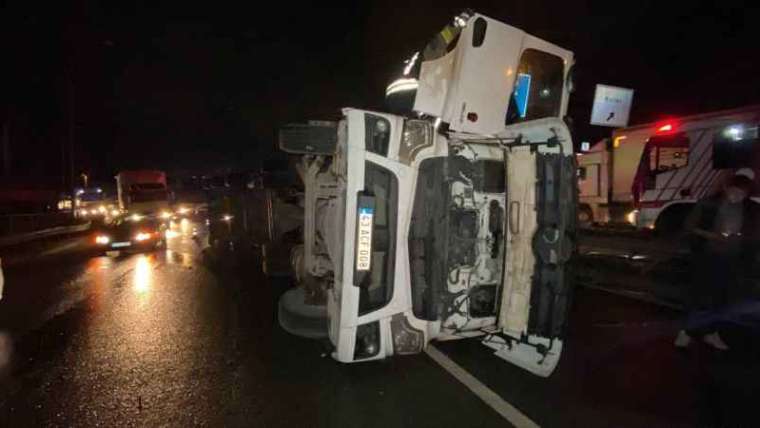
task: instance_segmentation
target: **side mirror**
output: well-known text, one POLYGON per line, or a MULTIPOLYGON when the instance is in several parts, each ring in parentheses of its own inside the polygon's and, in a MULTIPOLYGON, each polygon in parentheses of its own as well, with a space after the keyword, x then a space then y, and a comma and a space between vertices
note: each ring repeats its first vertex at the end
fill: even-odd
POLYGON ((569 94, 575 92, 576 86, 576 74, 575 70, 576 68, 574 63, 569 69, 566 76, 565 85, 569 94))

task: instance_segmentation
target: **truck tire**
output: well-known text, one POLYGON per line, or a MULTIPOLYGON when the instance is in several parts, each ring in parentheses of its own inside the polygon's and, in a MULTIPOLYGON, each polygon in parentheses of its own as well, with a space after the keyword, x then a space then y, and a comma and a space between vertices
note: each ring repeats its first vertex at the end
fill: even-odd
POLYGON ((673 237, 678 235, 682 232, 685 221, 691 210, 693 204, 677 204, 669 207, 656 218, 655 223, 655 232, 658 236, 667 237, 673 237))
POLYGON ((328 323, 327 310, 325 305, 308 305, 304 303, 305 299, 305 292, 303 287, 300 286, 286 291, 279 300, 278 307, 278 320, 281 327, 286 331, 294 335, 306 338, 319 339, 328 337, 328 323))

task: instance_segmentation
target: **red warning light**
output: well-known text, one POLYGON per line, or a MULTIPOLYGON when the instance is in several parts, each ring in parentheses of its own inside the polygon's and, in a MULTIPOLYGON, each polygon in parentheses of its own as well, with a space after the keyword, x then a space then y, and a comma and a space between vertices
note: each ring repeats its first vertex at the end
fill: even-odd
POLYGON ((657 133, 667 133, 672 132, 677 128, 674 124, 670 122, 666 122, 657 127, 656 130, 657 133))

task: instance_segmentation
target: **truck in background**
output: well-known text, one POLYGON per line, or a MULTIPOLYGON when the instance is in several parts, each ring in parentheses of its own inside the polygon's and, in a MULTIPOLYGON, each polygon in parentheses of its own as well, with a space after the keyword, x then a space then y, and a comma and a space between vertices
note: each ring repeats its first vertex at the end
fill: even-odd
POLYGON ((303 183, 303 244, 294 248, 291 258, 298 286, 280 298, 279 320, 284 329, 310 338, 320 335, 322 328, 334 347, 333 359, 348 363, 421 352, 430 341, 477 337, 498 356, 542 377, 551 374, 560 359, 572 287, 565 268, 575 248, 576 182, 572 140, 564 119, 572 85, 573 53, 481 14, 460 14, 404 66, 404 76, 387 87, 386 96, 409 95, 401 98, 412 102, 409 116, 346 108, 340 122, 291 125, 280 130, 280 149, 299 158, 297 170, 303 183))
POLYGON ((760 166, 758 155, 757 127, 760 122, 760 105, 675 118, 614 130, 610 139, 599 141, 586 152, 578 155, 579 204, 578 219, 581 224, 629 224, 641 228, 654 229, 666 234, 677 231, 693 205, 701 199, 713 195, 721 189, 724 181, 739 169, 748 168, 745 173, 755 180, 760 166))
POLYGON ((116 176, 117 190, 119 209, 124 212, 143 214, 158 214, 167 218, 171 217, 169 209, 169 203, 170 199, 167 184, 166 174, 162 171, 152 170, 134 170, 132 171, 121 171, 116 176))

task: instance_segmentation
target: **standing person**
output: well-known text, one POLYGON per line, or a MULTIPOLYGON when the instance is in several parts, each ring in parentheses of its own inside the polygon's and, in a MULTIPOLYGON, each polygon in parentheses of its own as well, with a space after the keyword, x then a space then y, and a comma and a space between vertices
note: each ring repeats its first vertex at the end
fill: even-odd
POLYGON ((692 265, 692 281, 689 288, 689 311, 684 328, 679 332, 674 345, 682 349, 688 347, 694 337, 699 337, 707 344, 718 350, 728 350, 728 346, 722 339, 717 330, 723 318, 723 311, 732 297, 744 295, 744 278, 754 259, 758 223, 758 205, 749 198, 754 186, 754 173, 748 169, 741 169, 728 182, 720 194, 699 202, 695 207, 686 222, 685 228, 690 240, 692 265))

